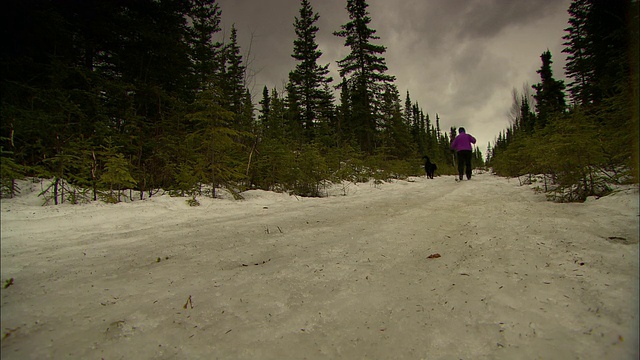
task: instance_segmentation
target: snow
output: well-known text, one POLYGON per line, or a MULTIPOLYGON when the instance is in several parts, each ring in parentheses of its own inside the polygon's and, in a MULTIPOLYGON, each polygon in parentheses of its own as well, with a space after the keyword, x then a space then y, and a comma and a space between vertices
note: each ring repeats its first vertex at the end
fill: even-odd
POLYGON ((189 207, 184 199, 166 195, 129 203, 41 206, 40 184, 22 184, 23 195, 1 201, 1 275, 3 287, 1 297, 2 359, 231 359, 569 359, 638 359, 638 186, 622 187, 610 196, 573 204, 550 203, 530 186, 484 173, 457 184, 452 176, 439 176, 432 180, 420 177, 380 184, 342 184, 327 188, 328 198, 305 198, 257 190, 244 192, 245 200, 197 198, 201 206, 189 207))

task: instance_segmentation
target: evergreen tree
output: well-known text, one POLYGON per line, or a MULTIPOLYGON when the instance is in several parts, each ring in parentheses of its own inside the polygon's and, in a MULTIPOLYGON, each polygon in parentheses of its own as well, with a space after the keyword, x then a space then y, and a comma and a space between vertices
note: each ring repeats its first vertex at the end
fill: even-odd
POLYGON ((349 22, 341 26, 341 30, 333 33, 337 36, 345 39, 344 45, 352 50, 345 58, 338 61, 339 71, 340 76, 346 80, 340 86, 341 88, 348 87, 350 96, 352 113, 349 125, 353 127, 357 141, 362 150, 368 153, 372 153, 376 145, 378 129, 380 102, 383 94, 384 84, 393 82, 395 77, 385 74, 387 67, 384 59, 381 55, 387 50, 384 46, 374 44, 370 41, 379 39, 375 31, 368 26, 371 21, 367 10, 368 5, 365 0, 347 0, 347 9, 349 16, 349 22))
POLYGON ((242 103, 242 111, 240 115, 242 120, 242 131, 254 133, 256 129, 255 124, 254 117, 254 113, 255 109, 251 93, 248 89, 245 88, 244 97, 242 103))
POLYGON ((509 115, 514 132, 520 132, 531 135, 535 128, 535 113, 532 112, 530 105, 530 99, 534 100, 530 93, 530 87, 526 83, 523 87, 523 92, 519 93, 515 88, 512 91, 512 106, 509 115))
POLYGON ((394 84, 388 84, 384 93, 382 108, 382 146, 385 154, 393 158, 405 159, 414 155, 411 143, 411 136, 409 128, 404 122, 401 107, 399 94, 394 84))
POLYGON ((191 52, 194 71, 200 89, 206 89, 218 83, 215 78, 220 73, 219 62, 216 60, 220 57, 221 44, 213 41, 213 35, 220 31, 221 11, 218 4, 213 0, 191 0, 192 5, 189 10, 188 15, 191 20, 189 30, 190 39, 189 43, 191 52))
POLYGON ((105 166, 105 171, 101 178, 101 182, 109 187, 110 191, 110 201, 115 201, 120 202, 121 198, 122 190, 134 187, 136 182, 129 172, 130 165, 121 153, 107 159, 105 166), (116 190, 116 195, 114 195, 113 190, 116 190))
POLYGON ((286 102, 274 87, 271 94, 270 99, 269 116, 264 120, 266 120, 263 124, 263 132, 266 138, 273 139, 285 139, 286 133, 286 117, 287 115, 286 102))
POLYGON ((231 32, 229 42, 224 49, 224 57, 221 89, 222 88, 224 101, 222 105, 227 110, 235 114, 233 124, 229 124, 233 129, 241 131, 251 131, 251 118, 247 117, 247 109, 251 104, 247 102, 245 82, 245 77, 246 67, 243 63, 243 60, 237 38, 237 30, 234 23, 231 28, 231 32))
POLYGON ((566 108, 564 89, 565 89, 564 82, 557 80, 553 77, 551 54, 549 49, 541 54, 542 65, 541 69, 537 71, 541 78, 541 82, 532 86, 536 91, 534 97, 536 101, 537 122, 538 128, 544 128, 549 122, 552 116, 565 112, 566 108))
POLYGON ((565 67, 566 76, 572 80, 568 85, 568 90, 574 103, 587 105, 593 101, 593 91, 590 87, 594 74, 593 75, 592 57, 596 54, 589 54, 589 36, 587 32, 587 17, 591 7, 591 0, 574 0, 571 4, 568 10, 569 16, 569 27, 564 30, 568 33, 562 37, 567 41, 562 45, 568 46, 562 51, 568 54, 565 67))
POLYGON ((351 125, 351 121, 353 118, 350 90, 346 80, 343 76, 339 87, 341 91, 340 94, 340 104, 337 110, 337 134, 338 138, 337 141, 340 147, 345 145, 355 138, 355 134, 354 129, 351 125))
POLYGON ((405 98, 404 109, 404 120, 408 127, 412 125, 412 107, 413 105, 410 96, 409 92, 408 90, 405 98))
POLYGON ((482 153, 481 152, 477 146, 476 146, 473 151, 472 160, 472 168, 480 168, 484 166, 484 162, 482 153))
POLYGON ((135 2, 9 2, 10 11, 3 11, 3 26, 11 26, 11 31, 2 30, 2 34, 19 34, 2 53, 2 134, 13 124, 16 135, 16 159, 21 163, 39 166, 44 173, 58 171, 52 162, 42 162, 69 151, 73 147, 72 140, 86 136, 85 151, 95 151, 110 136, 134 167, 131 172, 134 177, 145 173, 139 170, 146 165, 159 169, 162 165, 151 160, 158 152, 162 137, 173 130, 166 127, 181 105, 193 99, 194 77, 187 39, 185 14, 189 11, 187 2, 161 2, 144 0, 135 2), (39 26, 31 26, 32 21, 36 21, 39 26))
POLYGON ((297 37, 294 41, 294 45, 292 57, 298 62, 294 71, 289 74, 290 88, 295 91, 296 98, 299 102, 300 112, 299 119, 304 130, 304 137, 306 141, 313 140, 315 133, 315 128, 321 115, 321 106, 326 110, 332 101, 332 95, 327 86, 332 80, 328 75, 328 64, 319 66, 318 61, 322 54, 315 39, 318 27, 314 25, 320 17, 314 12, 308 0, 301 0, 300 16, 295 18, 294 24, 295 32, 297 37))
POLYGON ((246 180, 246 146, 249 133, 237 130, 228 126, 231 120, 238 115, 226 109, 221 104, 220 96, 215 89, 200 92, 194 103, 189 106, 189 110, 186 116, 189 121, 193 123, 195 131, 189 134, 185 142, 194 147, 195 155, 188 160, 194 159, 194 170, 202 173, 203 177, 200 181, 206 184, 210 184, 212 188, 211 196, 216 197, 216 187, 223 186, 238 198, 236 187, 242 180, 246 180))
POLYGON ((521 100, 520 113, 520 126, 521 130, 528 134, 534 133, 535 125, 535 119, 536 121, 535 113, 532 112, 530 106, 529 101, 527 97, 523 96, 521 100))
POLYGON ((302 107, 301 96, 298 92, 298 88, 294 86, 293 82, 288 82, 286 86, 286 137, 300 146, 305 143, 305 132, 304 125, 302 121, 303 111, 302 107))
POLYGON ((263 95, 262 100, 258 103, 261 105, 260 114, 258 118, 259 122, 263 126, 263 130, 267 129, 268 124, 268 120, 270 116, 271 104, 271 98, 269 95, 268 87, 267 89, 266 85, 263 89, 263 95))
POLYGON ((322 144, 326 147, 334 147, 338 145, 337 133, 338 125, 336 108, 334 104, 334 100, 333 91, 329 84, 325 82, 323 92, 326 96, 321 96, 318 106, 318 112, 319 114, 318 123, 316 127, 316 141, 322 144))
MULTIPOLYGON (((601 0, 574 0, 569 7, 569 26, 564 37, 566 48, 562 51, 568 54, 565 68, 567 76, 572 80, 569 84, 568 88, 574 102, 580 105, 598 105, 604 100, 628 90, 629 83, 620 84, 620 79, 627 79, 633 62, 629 57, 630 52, 633 18, 632 1, 628 0, 605 1, 601 0)), ((635 14, 637 20, 637 6, 635 14)))
POLYGON ((493 151, 493 146, 492 148, 490 141, 487 146, 487 150, 486 154, 485 163, 486 166, 491 166, 491 165, 490 161, 494 154, 493 151))
POLYGON ((425 128, 425 124, 424 115, 422 111, 416 102, 413 107, 413 113, 414 123, 413 128, 414 138, 417 145, 419 154, 425 155, 426 153, 425 128))
POLYGON ((434 143, 438 140, 433 137, 433 131, 431 122, 429 114, 426 114, 425 120, 425 124, 426 148, 426 152, 429 153, 433 153, 434 147, 434 143))

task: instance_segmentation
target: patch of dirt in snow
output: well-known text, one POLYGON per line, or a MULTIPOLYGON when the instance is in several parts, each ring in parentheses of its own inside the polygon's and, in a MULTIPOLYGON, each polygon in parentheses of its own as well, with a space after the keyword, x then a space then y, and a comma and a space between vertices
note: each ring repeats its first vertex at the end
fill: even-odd
POLYGON ((187 359, 235 358, 240 359, 324 358, 421 359, 638 358, 638 187, 580 204, 554 204, 515 181, 484 174, 456 184, 454 177, 418 178, 381 184, 341 184, 327 189, 328 198, 304 198, 261 191, 246 192, 244 201, 198 198, 202 206, 189 208, 184 199, 165 196, 119 205, 37 206, 37 192, 2 201, 2 294, 2 359, 86 358, 187 359))

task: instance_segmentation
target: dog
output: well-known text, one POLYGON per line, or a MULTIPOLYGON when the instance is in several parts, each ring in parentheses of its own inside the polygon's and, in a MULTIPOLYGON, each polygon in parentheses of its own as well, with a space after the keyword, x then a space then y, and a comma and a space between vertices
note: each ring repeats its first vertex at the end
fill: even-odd
POLYGON ((428 156, 424 155, 426 156, 423 156, 423 160, 425 160, 425 164, 424 165, 427 178, 432 179, 434 178, 435 171, 437 170, 437 166, 436 164, 431 162, 428 156))

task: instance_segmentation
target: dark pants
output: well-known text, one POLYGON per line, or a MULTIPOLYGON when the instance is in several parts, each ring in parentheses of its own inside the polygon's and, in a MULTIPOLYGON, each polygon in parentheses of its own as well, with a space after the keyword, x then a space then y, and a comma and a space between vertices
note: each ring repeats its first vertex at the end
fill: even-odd
POLYGON ((463 180, 463 176, 465 173, 468 180, 471 178, 472 172, 471 163, 472 155, 472 151, 468 150, 462 150, 457 152, 457 158, 459 178, 461 180, 463 180))

